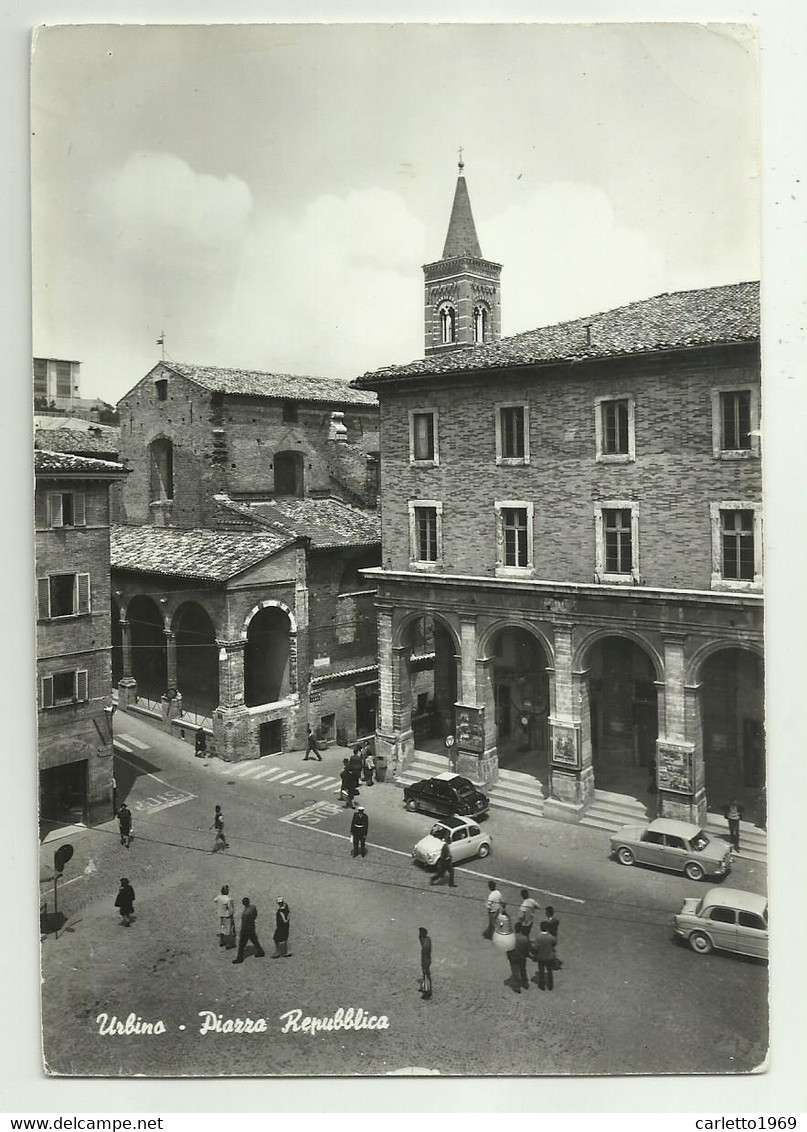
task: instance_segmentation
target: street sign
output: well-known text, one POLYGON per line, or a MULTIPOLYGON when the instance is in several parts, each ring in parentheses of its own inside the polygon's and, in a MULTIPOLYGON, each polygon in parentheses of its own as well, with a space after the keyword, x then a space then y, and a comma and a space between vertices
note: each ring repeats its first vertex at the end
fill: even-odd
POLYGON ((72 845, 68 844, 63 844, 54 852, 54 866, 55 872, 60 876, 63 872, 65 867, 72 857, 74 852, 72 845))

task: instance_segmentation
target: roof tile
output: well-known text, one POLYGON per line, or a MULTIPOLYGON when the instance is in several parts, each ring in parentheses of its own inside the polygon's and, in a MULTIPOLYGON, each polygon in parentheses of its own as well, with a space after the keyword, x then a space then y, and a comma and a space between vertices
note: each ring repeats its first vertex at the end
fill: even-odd
POLYGON ((353 388, 348 382, 337 379, 297 375, 281 374, 171 362, 163 363, 164 367, 186 377, 212 392, 304 401, 322 402, 337 405, 345 404, 374 406, 378 403, 374 393, 353 388))
POLYGON ((225 581, 294 542, 294 536, 265 531, 242 533, 211 529, 187 529, 167 527, 117 525, 111 528, 111 564, 113 568, 210 581, 225 581))

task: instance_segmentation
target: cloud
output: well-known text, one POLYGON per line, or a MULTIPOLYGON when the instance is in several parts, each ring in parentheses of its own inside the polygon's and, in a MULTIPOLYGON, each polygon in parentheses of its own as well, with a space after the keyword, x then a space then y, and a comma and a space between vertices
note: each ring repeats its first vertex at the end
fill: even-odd
POLYGON ((502 311, 503 333, 512 334, 615 306, 670 289, 664 255, 643 232, 619 225, 607 193, 589 184, 556 182, 525 190, 522 200, 484 222, 484 249, 491 258, 502 264, 502 311))
POLYGON ((195 171, 179 157, 167 153, 141 152, 132 155, 123 165, 102 175, 91 190, 91 219, 95 228, 119 253, 144 259, 158 257, 164 261, 174 254, 218 254, 241 244, 248 230, 252 208, 252 195, 246 183, 231 175, 221 178, 195 171))
POLYGON ((239 279, 226 317, 218 327, 216 353, 237 352, 239 364, 258 358, 266 369, 351 376, 396 357, 407 359, 422 352, 422 275, 424 228, 396 192, 369 189, 318 197, 293 216, 277 214, 258 218, 246 241, 239 279))

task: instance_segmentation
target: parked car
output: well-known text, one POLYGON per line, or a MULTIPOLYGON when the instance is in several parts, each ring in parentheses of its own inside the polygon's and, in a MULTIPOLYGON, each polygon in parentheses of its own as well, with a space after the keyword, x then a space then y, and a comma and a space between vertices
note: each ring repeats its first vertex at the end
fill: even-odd
POLYGON ((708 890, 701 899, 687 897, 680 913, 674 916, 674 931, 677 936, 686 940, 695 953, 706 955, 714 948, 762 958, 768 958, 768 917, 766 897, 741 890, 716 887, 708 890))
POLYGON ((611 836, 611 853, 622 865, 647 864, 684 873, 690 880, 701 880, 705 875, 724 876, 730 871, 732 852, 729 842, 708 834, 698 825, 677 820, 658 818, 646 825, 628 826, 611 836))
POLYGON ((463 815, 477 818, 487 813, 490 805, 489 798, 475 787, 471 780, 447 771, 434 777, 422 780, 404 787, 404 804, 408 810, 429 812, 438 815, 463 815))
POLYGON ((448 817, 433 826, 428 834, 417 842, 412 851, 413 858, 420 863, 430 866, 437 865, 444 841, 449 843, 453 860, 456 863, 476 856, 484 858, 490 854, 492 846, 492 839, 490 835, 483 832, 474 820, 464 817, 448 817))

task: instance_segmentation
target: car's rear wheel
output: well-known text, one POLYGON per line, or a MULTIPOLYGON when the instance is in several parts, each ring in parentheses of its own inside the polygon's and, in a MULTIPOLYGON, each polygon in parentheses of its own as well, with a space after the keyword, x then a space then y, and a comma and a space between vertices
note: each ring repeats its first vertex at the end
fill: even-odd
POLYGON ((419 804, 416 798, 409 798, 405 800, 405 807, 408 811, 413 812, 417 812, 419 808, 419 804))
POLYGON ((705 933, 696 931, 691 934, 689 938, 689 944, 692 950, 701 955, 708 955, 713 949, 713 945, 711 940, 705 933))
POLYGON ((692 881, 698 881, 704 878, 704 869, 696 862, 688 862, 685 866, 684 871, 685 875, 692 881))
POLYGON ((635 864, 635 856, 632 850, 625 846, 621 846, 616 852, 617 860, 623 865, 628 866, 635 864))
POLYGON ((478 853, 478 857, 483 858, 487 857, 490 853, 491 850, 489 844, 484 844, 479 847, 478 853))

